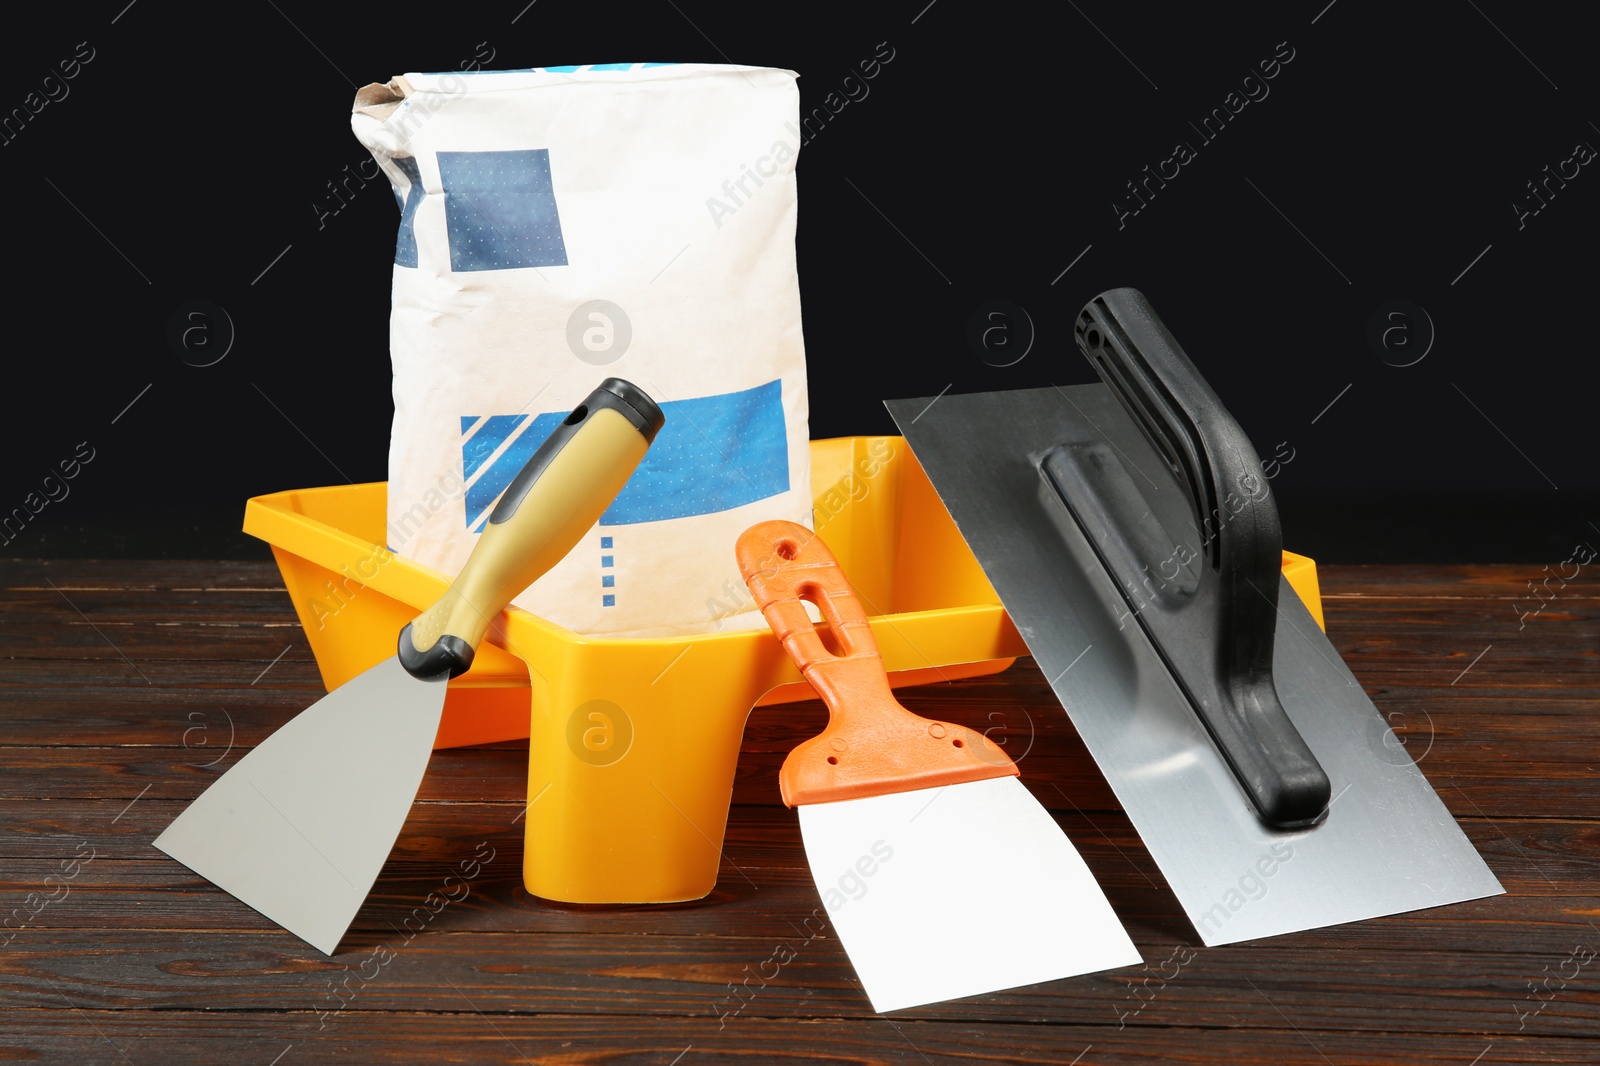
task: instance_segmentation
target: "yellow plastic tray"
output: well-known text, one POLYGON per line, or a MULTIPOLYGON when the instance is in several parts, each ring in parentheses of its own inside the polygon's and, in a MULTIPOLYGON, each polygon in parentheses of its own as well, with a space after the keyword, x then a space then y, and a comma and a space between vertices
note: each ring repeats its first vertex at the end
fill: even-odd
MULTIPOLYGON (((491 630, 468 672, 451 682, 436 748, 531 737, 524 877, 531 894, 581 904, 667 902, 701 898, 714 886, 743 727, 751 707, 811 698, 815 695, 766 628, 665 639, 603 639, 575 633, 512 607, 491 630)), ((1002 671, 1027 650, 920 467, 899 436, 815 440, 811 445, 816 524, 867 604, 882 655, 896 686, 948 680, 1002 671)), ((384 549, 386 485, 374 483, 279 492, 247 501, 243 531, 269 542, 329 690, 394 654, 396 633, 447 588, 447 576, 384 549)), ((1284 572, 1321 624, 1314 563, 1285 553, 1284 572)))

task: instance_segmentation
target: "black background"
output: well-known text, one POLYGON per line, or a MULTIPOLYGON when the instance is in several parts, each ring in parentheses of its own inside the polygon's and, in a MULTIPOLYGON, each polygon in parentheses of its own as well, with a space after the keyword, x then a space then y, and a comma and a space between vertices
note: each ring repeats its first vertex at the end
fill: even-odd
POLYGON ((367 158, 347 124, 354 89, 408 70, 449 70, 491 53, 490 68, 636 60, 731 61, 796 69, 807 113, 887 41, 894 59, 800 151, 799 258, 815 437, 893 432, 882 398, 1086 382, 1094 376, 1071 346, 1070 323, 1089 297, 1119 284, 1141 287, 1266 456, 1285 441, 1295 457, 1275 478, 1288 546, 1327 561, 1564 561, 1580 541, 1600 544, 1600 492, 1591 427, 1596 386, 1592 250, 1600 179, 1588 165, 1520 228, 1513 204, 1582 142, 1600 146, 1590 28, 1566 10, 1486 1, 1395 6, 1355 0, 1248 6, 937 3, 767 5, 678 0, 619 5, 575 0, 385 7, 262 0, 227 6, 116 0, 12 14, 0 62, 0 114, 9 114, 86 41, 95 57, 0 150, 0 193, 8 211, 6 431, 0 514, 11 511, 83 440, 96 456, 0 555, 266 556, 266 547, 236 532, 246 496, 290 487, 384 479, 390 415, 387 322, 396 207, 386 183, 372 182, 332 216, 328 187, 367 158), (188 366, 166 337, 174 310, 196 299, 224 308, 236 331, 229 355, 211 367, 188 366), (1020 363, 991 367, 966 342, 973 312, 997 298, 1024 307, 1037 335, 1020 363), (1389 366, 1366 341, 1373 311, 1397 299, 1425 308, 1437 338, 1421 363, 1389 366), (1190 129, 1283 42, 1295 56, 1211 144, 1190 129), (1183 140, 1198 157, 1120 228, 1112 204, 1183 140))

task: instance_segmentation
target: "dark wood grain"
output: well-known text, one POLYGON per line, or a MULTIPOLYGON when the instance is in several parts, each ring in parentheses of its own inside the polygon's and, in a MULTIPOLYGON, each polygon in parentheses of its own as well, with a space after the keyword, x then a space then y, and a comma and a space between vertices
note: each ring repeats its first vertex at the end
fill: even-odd
POLYGON ((1399 1062, 1428 1066, 1466 1066, 1476 1059, 1486 1064, 1591 1063, 1592 1042, 1586 1039, 1496 1035, 1387 1033, 1380 1030, 1324 1032, 1311 1029, 1229 1029, 1040 1025, 842 1019, 821 1016, 805 1021, 773 1019, 750 1013, 725 1019, 642 1016, 578 1016, 476 1011, 468 996, 446 987, 438 991, 433 1012, 353 1012, 330 1020, 308 1011, 270 1014, 72 1010, 64 998, 59 1009, 15 1012, 0 1037, 0 1061, 40 1058, 89 1066, 126 1066, 126 1062, 192 1063, 221 1061, 216 1051, 227 1047, 229 1062, 323 1064, 507 1064, 547 1063, 565 1066, 664 1066, 699 1063, 739 1066, 768 1062, 791 1066, 887 1066, 893 1064, 1013 1063, 1046 1066, 1197 1066, 1210 1063, 1270 1063, 1274 1066, 1385 1066, 1399 1062))
MULTIPOLYGON (((765 981, 759 969, 777 947, 773 938, 667 934, 490 932, 431 929, 408 943, 400 932, 352 937, 339 958, 329 960, 286 933, 216 932, 184 940, 169 930, 119 930, 113 951, 100 933, 59 934, 49 942, 17 939, 5 954, 10 987, 0 1008, 48 1007, 63 993, 84 1008, 153 1010, 192 1007, 198 980, 210 1009, 269 1010, 286 1005, 307 1010, 386 1011, 424 1007, 439 987, 463 989, 482 1010, 572 1014, 617 1013, 712 1017, 731 1008, 729 984, 744 988, 763 1017, 873 1017, 838 940, 791 933, 785 940, 796 956, 765 981)), ((1534 1008, 1525 984, 1541 975, 1525 951, 1412 952, 1368 946, 1358 950, 1276 951, 1269 955, 1221 948, 1203 951, 1163 983, 1150 968, 1156 998, 1126 1024, 1277 1029, 1286 1014, 1298 1025, 1327 1030, 1368 1030, 1379 1017, 1386 1032, 1487 1032, 1516 1030, 1518 1015, 1534 1008)), ((894 1019, 1006 1021, 1035 1024, 1101 1024, 1137 1007, 1129 982, 1143 973, 1136 967, 899 1011, 894 1019)), ((1528 1035, 1583 1035, 1600 1031, 1600 993, 1577 988, 1560 993, 1521 1030, 1528 1035)))
MULTIPOLYGON (((1079 846, 1150 965, 875 1017, 837 940, 798 927, 818 905, 794 815, 777 802, 776 771, 787 751, 826 720, 817 702, 756 709, 746 731, 717 888, 704 901, 661 907, 578 907, 531 899, 521 881, 525 754, 517 742, 437 753, 401 840, 337 956, 326 958, 150 847, 150 840, 218 774, 323 692, 318 671, 271 563, 21 561, 0 566, 0 908, 27 916, 0 937, 0 1062, 295 1062, 834 1063, 946 1062, 1129 1063, 1593 1063, 1600 1026, 1600 955, 1561 985, 1562 961, 1600 946, 1600 581, 1543 584, 1543 610, 1527 584, 1548 577, 1536 567, 1326 567, 1321 574, 1330 637, 1508 890, 1502 897, 1223 948, 1201 950, 1166 982, 1156 964, 1196 940, 1160 875, 1030 659, 1001 675, 905 692, 917 712, 992 730, 1021 762, 1025 782, 1079 846), (399 925, 461 860, 485 843, 496 851, 467 896, 409 937, 399 925), (93 853, 63 893, 41 908, 37 901, 66 859, 93 853), (796 958, 764 982, 756 971, 779 941, 795 946, 796 958), (382 949, 394 957, 367 980, 361 966, 382 949)), ((966 922, 983 935, 1026 935, 1026 922, 1003 906, 966 922)))
MULTIPOLYGON (((816 904, 794 814, 774 807, 734 808, 724 849, 722 875, 712 898, 664 908, 583 908, 545 902, 529 897, 521 886, 522 837, 514 819, 519 805, 418 803, 369 903, 356 918, 356 930, 389 931, 483 843, 494 849, 494 859, 474 882, 467 902, 451 908, 451 929, 547 931, 605 929, 658 933, 725 933, 727 916, 737 912, 739 936, 786 936, 816 904)), ((0 897, 35 891, 82 842, 95 851, 95 864, 109 860, 115 880, 103 880, 95 865, 73 883, 67 899, 45 911, 38 925, 52 929, 157 928, 169 921, 207 930, 271 929, 269 922, 169 861, 148 843, 184 806, 179 802, 142 800, 106 831, 83 833, 82 828, 117 814, 116 804, 38 803, 31 817, 14 803, 0 803, 0 839, 7 841, 0 897)), ((1266 951, 1296 944, 1314 950, 1359 942, 1408 947, 1466 949, 1478 945, 1483 922, 1510 923, 1530 943, 1544 943, 1552 951, 1589 927, 1584 912, 1600 875, 1593 857, 1600 834, 1593 822, 1528 819, 1492 823, 1466 818, 1462 826, 1513 895, 1414 915, 1307 932, 1261 944, 1266 951), (1549 898, 1562 900, 1563 911, 1552 911, 1549 898), (1524 925, 1533 914, 1543 918, 1539 925, 1524 925)), ((1057 817, 1127 921, 1141 925, 1144 942, 1166 944, 1191 941, 1192 933, 1130 825, 1119 815, 1067 815, 1057 817)))
MULTIPOLYGON (((1482 735, 1445 736, 1436 724, 1433 735, 1416 742, 1427 750, 1421 762, 1446 804, 1457 817, 1570 816, 1600 811, 1600 737, 1558 732, 1541 736, 1508 733, 1493 745, 1483 744, 1482 735)), ((113 798, 192 799, 243 753, 237 748, 213 768, 203 765, 216 757, 212 748, 74 746, 59 744, 27 749, 27 757, 0 777, 0 799, 31 796, 59 799, 113 798)), ((527 795, 526 752, 504 745, 498 748, 445 750, 435 753, 418 797, 425 801, 463 799, 514 802, 527 795)), ((1021 764, 1024 782, 1048 808, 1116 811, 1116 798, 1076 737, 1053 743, 1041 739, 1021 764)), ((777 778, 782 752, 744 752, 735 777, 733 802, 740 804, 778 803, 777 778)), ((180 735, 188 720, 176 715, 172 730, 180 735)), ((1489 714, 1484 721, 1505 730, 1509 724, 1489 714)))

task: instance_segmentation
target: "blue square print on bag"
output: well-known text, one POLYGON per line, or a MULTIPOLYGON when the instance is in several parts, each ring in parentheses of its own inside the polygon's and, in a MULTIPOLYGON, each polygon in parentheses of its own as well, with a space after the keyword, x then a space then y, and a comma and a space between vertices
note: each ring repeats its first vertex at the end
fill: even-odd
POLYGON ((452 270, 458 272, 566 265, 567 259, 553 187, 548 148, 504 151, 443 151, 438 154, 452 270))

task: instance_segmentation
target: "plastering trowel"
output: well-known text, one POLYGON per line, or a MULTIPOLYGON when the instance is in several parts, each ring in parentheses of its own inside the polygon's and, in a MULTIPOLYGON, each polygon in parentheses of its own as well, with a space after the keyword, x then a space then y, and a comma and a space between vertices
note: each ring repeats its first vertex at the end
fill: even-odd
POLYGON ((1076 323, 1077 344, 1104 384, 888 401, 888 408, 1204 944, 1224 944, 1499 894, 1500 885, 1282 575, 1281 536, 1276 505, 1256 451, 1142 295, 1127 288, 1105 292, 1085 306, 1076 323))

